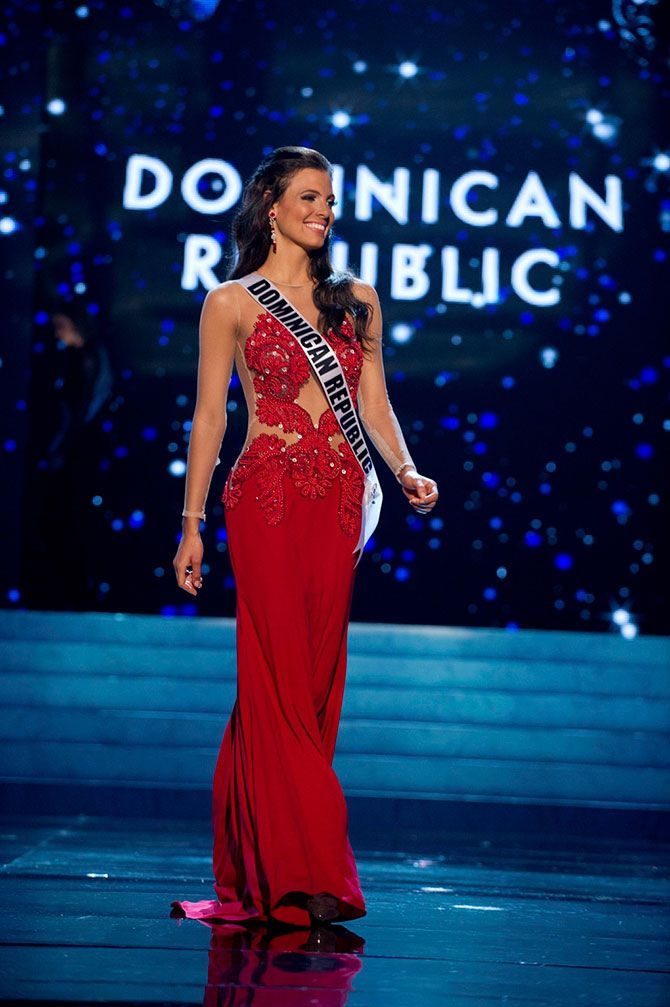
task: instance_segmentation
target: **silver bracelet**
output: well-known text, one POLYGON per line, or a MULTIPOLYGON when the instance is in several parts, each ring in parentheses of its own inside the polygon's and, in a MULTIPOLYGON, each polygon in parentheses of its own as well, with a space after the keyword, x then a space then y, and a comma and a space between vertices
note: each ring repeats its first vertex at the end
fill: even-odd
POLYGON ((190 511, 184 509, 182 512, 182 516, 193 517, 198 517, 205 521, 206 519, 205 512, 204 510, 200 511, 190 511))
POLYGON ((400 482, 400 474, 404 469, 409 468, 415 469, 414 462, 408 462, 402 464, 395 472, 395 478, 400 482))

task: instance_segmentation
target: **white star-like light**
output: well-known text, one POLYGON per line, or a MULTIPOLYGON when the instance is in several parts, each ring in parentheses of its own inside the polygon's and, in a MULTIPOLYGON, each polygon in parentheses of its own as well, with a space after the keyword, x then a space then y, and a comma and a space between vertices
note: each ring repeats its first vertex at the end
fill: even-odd
POLYGON ((334 112, 330 117, 330 121, 335 129, 342 130, 346 129, 351 123, 351 115, 346 111, 341 109, 334 112))
POLYGON ((651 157, 645 158, 640 161, 640 164, 651 169, 650 174, 645 183, 645 188, 651 192, 655 192, 657 188, 657 179, 662 175, 667 175, 670 170, 670 151, 656 149, 651 157))
POLYGON ((412 79, 419 71, 419 69, 415 62, 411 60, 403 60, 398 66, 398 74, 405 79, 412 79))

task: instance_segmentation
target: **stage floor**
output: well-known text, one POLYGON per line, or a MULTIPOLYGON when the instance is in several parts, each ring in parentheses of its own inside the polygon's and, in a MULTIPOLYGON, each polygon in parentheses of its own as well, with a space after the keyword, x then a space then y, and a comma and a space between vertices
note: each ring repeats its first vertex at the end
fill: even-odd
POLYGON ((348 927, 334 923, 311 931, 248 929, 169 918, 172 899, 212 899, 209 826, 206 821, 76 816, 52 817, 4 816, 1 821, 3 930, 1 1003, 198 1004, 327 1007, 350 1005, 393 1007, 498 1003, 510 1004, 657 1007, 670 1003, 670 955, 668 945, 670 846, 617 839, 543 837, 445 832, 441 839, 394 850, 354 847, 369 914, 348 927))

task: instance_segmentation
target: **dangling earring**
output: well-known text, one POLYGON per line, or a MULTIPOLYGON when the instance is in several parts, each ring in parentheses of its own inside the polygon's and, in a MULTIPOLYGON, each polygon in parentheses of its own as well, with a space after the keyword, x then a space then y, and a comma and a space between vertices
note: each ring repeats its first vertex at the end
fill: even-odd
POLYGON ((276 233, 273 224, 273 222, 276 216, 275 212, 271 211, 269 215, 270 225, 270 238, 272 245, 273 253, 276 253, 277 249, 276 238, 276 233))

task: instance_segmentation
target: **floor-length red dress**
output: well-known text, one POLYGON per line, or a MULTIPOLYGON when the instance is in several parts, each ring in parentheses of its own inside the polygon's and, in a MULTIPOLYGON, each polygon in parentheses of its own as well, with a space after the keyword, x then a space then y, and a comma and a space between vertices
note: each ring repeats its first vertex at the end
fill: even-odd
MULTIPOLYGON (((188 917, 202 919, 278 921, 305 927, 312 922, 306 903, 307 896, 325 891, 338 899, 339 921, 365 916, 366 908, 349 839, 347 808, 341 786, 332 766, 345 684, 348 624, 355 574, 355 548, 360 530, 364 477, 301 347, 282 324, 245 293, 250 306, 249 336, 236 349, 236 364, 251 419, 244 448, 229 473, 222 496, 231 562, 236 583, 237 655, 237 697, 220 746, 213 782, 213 860, 215 901, 171 903, 188 917)), ((364 355, 348 316, 340 327, 324 333, 339 358, 355 404, 364 355)))

